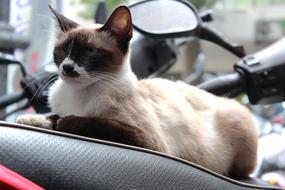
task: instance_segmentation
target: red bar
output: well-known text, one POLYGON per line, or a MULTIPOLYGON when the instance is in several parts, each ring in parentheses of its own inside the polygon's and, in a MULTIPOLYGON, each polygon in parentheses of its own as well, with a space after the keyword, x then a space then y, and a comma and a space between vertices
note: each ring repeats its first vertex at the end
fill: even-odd
POLYGON ((18 174, 7 168, 2 165, 0 165, 0 189, 3 190, 40 190, 44 190, 44 189, 32 182, 18 174))

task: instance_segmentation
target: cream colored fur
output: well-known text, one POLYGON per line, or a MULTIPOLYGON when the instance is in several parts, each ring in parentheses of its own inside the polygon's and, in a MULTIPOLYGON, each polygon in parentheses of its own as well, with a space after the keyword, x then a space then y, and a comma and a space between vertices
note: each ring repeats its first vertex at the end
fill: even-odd
MULTIPOLYGON (((137 80, 134 74, 131 70, 129 63, 126 61, 119 72, 115 73, 110 73, 108 82, 92 81, 95 78, 89 78, 83 70, 76 70, 82 75, 74 79, 61 77, 51 88, 50 91, 49 102, 53 112, 61 117, 70 115, 83 116, 96 116, 108 119, 114 119, 132 125, 141 129, 149 136, 149 143, 159 147, 159 151, 188 160, 222 174, 247 175, 254 169, 256 160, 257 142, 257 133, 248 110, 237 102, 229 99, 218 97, 192 86, 187 85, 182 82, 174 82, 163 79, 153 79, 137 80)), ((47 122, 36 116, 20 116, 16 122, 20 123, 32 125, 41 121, 46 127, 47 122)), ((69 64, 73 64, 68 57, 65 61, 69 64)), ((59 67, 59 73, 61 73, 61 67, 59 67)))
POLYGON ((113 88, 103 85, 79 90, 60 79, 51 87, 50 102, 53 112, 63 116, 71 115, 84 116, 97 116, 105 118, 114 119, 133 125, 147 132, 151 138, 153 143, 159 146, 163 152, 189 160, 222 174, 227 174, 232 167, 238 168, 247 174, 254 168, 256 156, 257 142, 256 129, 250 117, 250 113, 245 108, 235 101, 215 96, 192 86, 187 85, 182 82, 174 82, 163 79, 149 79, 137 81, 127 63, 127 68, 118 76, 117 85, 113 85, 113 88))

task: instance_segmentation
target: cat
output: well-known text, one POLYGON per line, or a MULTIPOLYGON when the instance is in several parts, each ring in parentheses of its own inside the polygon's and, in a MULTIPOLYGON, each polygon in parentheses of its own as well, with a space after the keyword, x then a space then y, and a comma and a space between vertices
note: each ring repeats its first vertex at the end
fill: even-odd
POLYGON ((132 37, 132 21, 129 9, 124 6, 120 6, 113 12, 104 25, 96 24, 90 27, 84 27, 69 19, 50 7, 58 22, 61 33, 54 49, 54 61, 58 67, 59 78, 49 89, 49 105, 55 115, 48 117, 41 115, 22 115, 17 118, 17 123, 30 125, 121 143, 150 149, 172 155, 195 163, 221 174, 229 176, 248 176, 255 167, 257 151, 257 130, 251 118, 250 112, 243 106, 234 100, 218 97, 195 87, 182 83, 159 78, 139 80, 134 74, 128 61, 129 53, 129 43, 132 37))

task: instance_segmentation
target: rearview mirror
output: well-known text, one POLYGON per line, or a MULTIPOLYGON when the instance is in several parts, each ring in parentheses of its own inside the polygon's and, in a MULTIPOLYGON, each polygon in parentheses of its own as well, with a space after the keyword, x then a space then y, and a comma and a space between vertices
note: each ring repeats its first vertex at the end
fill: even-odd
POLYGON ((136 30, 141 33, 147 36, 154 38, 166 38, 189 37, 195 37, 207 40, 219 45, 241 58, 245 56, 245 52, 243 47, 236 44, 232 44, 225 40, 215 32, 209 28, 207 26, 202 20, 199 15, 196 9, 192 4, 187 1, 181 0, 145 0, 134 4, 129 7, 132 15, 133 25, 136 30))
POLYGON ((133 5, 130 8, 132 16, 134 28, 140 32, 146 35, 150 35, 154 37, 158 36, 161 37, 174 37, 188 35, 195 32, 199 25, 199 18, 193 6, 189 6, 189 4, 182 1, 166 0, 153 0, 149 1, 143 1, 133 5))

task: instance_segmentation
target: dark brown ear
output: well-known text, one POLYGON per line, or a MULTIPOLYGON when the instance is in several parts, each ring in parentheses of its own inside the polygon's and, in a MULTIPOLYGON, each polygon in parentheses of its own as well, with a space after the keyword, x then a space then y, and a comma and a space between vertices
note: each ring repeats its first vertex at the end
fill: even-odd
POLYGON ((67 18, 60 13, 58 12, 49 5, 49 7, 53 14, 54 14, 58 21, 58 23, 62 32, 66 32, 70 30, 79 26, 80 25, 75 22, 67 18))
POLYGON ((99 31, 105 31, 109 32, 114 36, 116 37, 119 43, 127 43, 131 40, 132 36, 132 22, 131 15, 129 9, 125 6, 121 6, 117 8, 116 8, 108 19, 104 25, 99 31))

